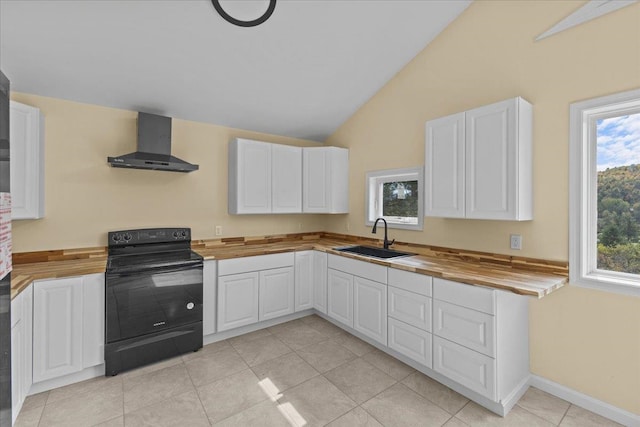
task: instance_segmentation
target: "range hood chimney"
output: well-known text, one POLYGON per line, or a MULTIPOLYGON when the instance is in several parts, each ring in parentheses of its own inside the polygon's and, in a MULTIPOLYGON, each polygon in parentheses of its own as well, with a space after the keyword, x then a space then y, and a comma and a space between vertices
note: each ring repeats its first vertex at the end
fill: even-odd
POLYGON ((180 172, 189 172, 200 169, 198 165, 189 163, 171 155, 171 118, 157 115, 139 112, 137 126, 138 135, 136 152, 131 153, 116 157, 108 157, 108 163, 113 167, 158 170, 180 172))

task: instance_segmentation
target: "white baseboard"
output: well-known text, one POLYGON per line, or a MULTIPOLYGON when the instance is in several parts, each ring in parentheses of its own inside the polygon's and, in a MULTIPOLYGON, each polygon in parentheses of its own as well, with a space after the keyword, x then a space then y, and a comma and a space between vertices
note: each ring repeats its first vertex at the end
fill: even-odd
POLYGON ((640 415, 635 414, 572 389, 542 377, 535 375, 531 375, 530 385, 585 409, 629 427, 640 427, 640 415))

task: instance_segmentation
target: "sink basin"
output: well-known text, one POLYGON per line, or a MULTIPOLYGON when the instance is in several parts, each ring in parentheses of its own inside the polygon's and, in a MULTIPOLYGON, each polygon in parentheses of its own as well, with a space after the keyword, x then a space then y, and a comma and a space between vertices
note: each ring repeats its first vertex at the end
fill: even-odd
POLYGON ((401 252, 389 249, 385 249, 376 247, 364 246, 350 246, 348 247, 344 247, 334 248, 334 250, 342 252, 347 252, 369 257, 379 258, 382 259, 387 259, 403 257, 416 255, 412 253, 401 252))

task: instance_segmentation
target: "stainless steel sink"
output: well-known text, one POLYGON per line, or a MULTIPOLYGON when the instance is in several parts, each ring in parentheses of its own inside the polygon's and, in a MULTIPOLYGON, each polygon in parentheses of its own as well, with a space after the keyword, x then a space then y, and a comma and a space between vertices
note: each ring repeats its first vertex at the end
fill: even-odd
POLYGON ((397 251, 389 249, 385 249, 376 247, 364 246, 358 245, 360 246, 356 246, 342 247, 334 248, 334 250, 342 252, 347 252, 369 257, 384 259, 388 259, 395 258, 411 256, 416 255, 413 253, 409 253, 397 251))

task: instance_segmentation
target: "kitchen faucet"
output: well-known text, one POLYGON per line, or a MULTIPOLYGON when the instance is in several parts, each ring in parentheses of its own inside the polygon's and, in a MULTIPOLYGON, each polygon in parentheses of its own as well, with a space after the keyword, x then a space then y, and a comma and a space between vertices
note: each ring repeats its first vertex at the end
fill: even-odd
POLYGON ((389 249, 389 246, 393 244, 396 240, 394 238, 390 243, 387 236, 387 223, 385 219, 383 218, 377 218, 372 229, 372 233, 376 235, 378 221, 382 220, 384 223, 384 232, 385 230, 383 245, 384 249, 389 249))

